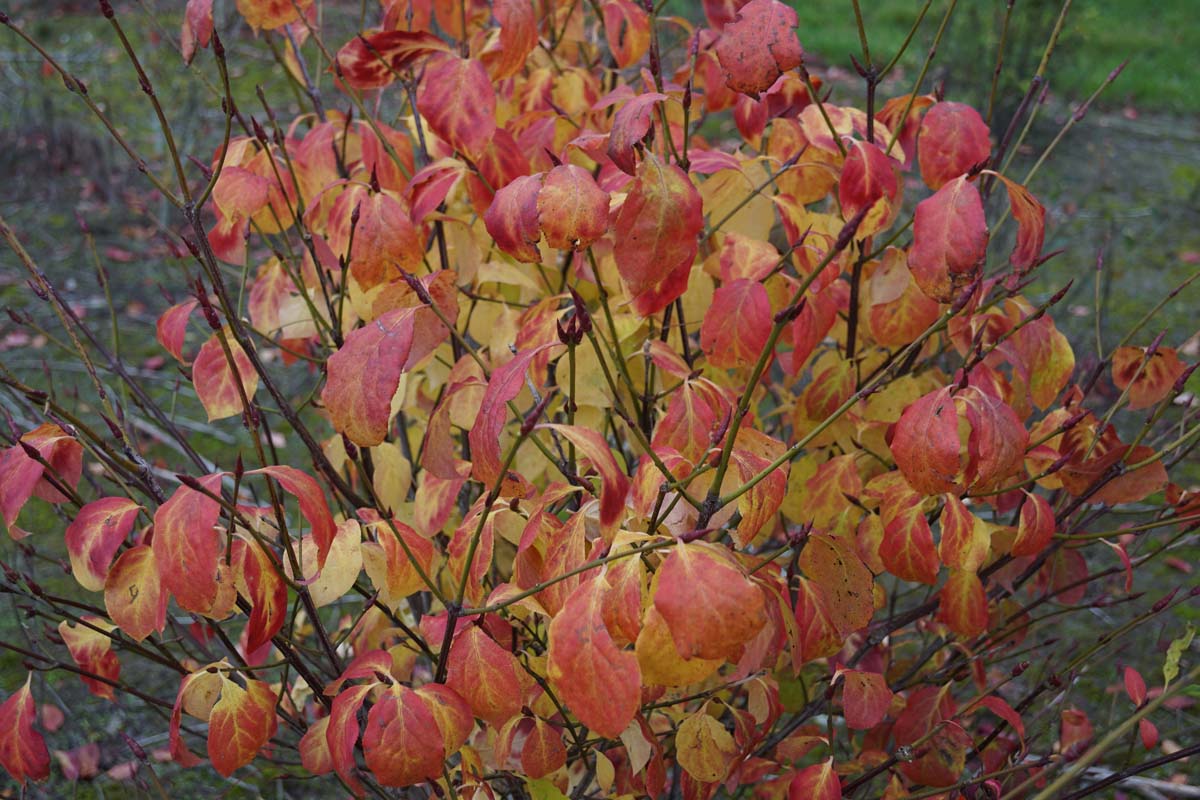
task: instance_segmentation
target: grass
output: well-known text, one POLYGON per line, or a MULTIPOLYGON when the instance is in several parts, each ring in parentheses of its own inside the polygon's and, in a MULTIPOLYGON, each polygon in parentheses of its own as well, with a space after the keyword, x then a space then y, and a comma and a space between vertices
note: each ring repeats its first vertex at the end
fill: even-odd
MULTIPOLYGON (((1150 4, 1140 0, 1074 0, 1048 73, 1052 92, 1069 101, 1086 96, 1119 62, 1130 60, 1113 92, 1101 100, 1101 107, 1182 114, 1200 112, 1200 94, 1196 93, 1193 77, 1200 69, 1200 52, 1195 45, 1195 0, 1163 0, 1150 4)), ((989 86, 1006 0, 960 0, 945 35, 933 77, 945 80, 949 95, 977 102, 979 98, 961 97, 965 89, 989 86)), ((806 51, 829 62, 848 65, 848 54, 862 54, 849 0, 806 0, 794 3, 800 20, 799 35, 806 51)), ((1015 4, 1009 31, 1006 59, 1015 85, 1027 85, 1058 15, 1060 0, 1022 0, 1015 4)), ((865 26, 875 59, 886 61, 900 47, 923 3, 919 0, 861 0, 865 26)), ((898 66, 914 74, 925 57, 948 1, 934 0, 912 45, 898 66)))

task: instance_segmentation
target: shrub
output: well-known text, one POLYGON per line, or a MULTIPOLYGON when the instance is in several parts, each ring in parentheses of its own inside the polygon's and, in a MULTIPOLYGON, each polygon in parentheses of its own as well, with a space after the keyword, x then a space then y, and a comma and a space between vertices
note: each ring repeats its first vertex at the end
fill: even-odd
MULTIPOLYGON (((1022 295, 1044 261, 1046 210, 1010 169, 1019 125, 995 142, 978 110, 925 91, 877 97, 891 64, 872 51, 860 16, 864 109, 807 72, 792 9, 776 0, 706 2, 702 27, 628 0, 386 3, 360 34, 358 4, 238 0, 239 13, 276 56, 307 106, 288 121, 283 100, 238 105, 210 0, 188 2, 182 54, 219 94, 226 130, 211 159, 187 158, 119 14, 100 3, 161 126, 166 163, 143 159, 84 81, 4 16, 111 132, 172 209, 169 227, 177 254, 153 268, 181 299, 157 316, 157 342, 188 380, 198 405, 146 378, 110 343, 0 219, 0 231, 36 294, 61 325, 51 344, 87 376, 77 387, 3 367, 13 435, 0 460, 0 506, 9 535, 3 586, 29 618, 29 642, 0 641, 33 671, 74 671, 93 694, 161 709, 171 760, 266 782, 324 775, 356 795, 449 796, 1078 797, 1196 752, 1192 742, 1139 764, 1112 752, 1134 734, 1153 750, 1165 707, 1196 677, 1182 633, 1165 658, 1160 691, 1126 665, 1119 713, 1095 723, 1071 685, 1118 647, 1197 593, 1132 593, 1135 574, 1194 536, 1200 503, 1169 476, 1200 438, 1185 386, 1191 371, 1164 337, 1142 336, 1152 314, 1084 371, 1049 313, 1061 298, 1022 295), (1092 621, 1098 608, 1120 611, 1095 639, 1051 647, 1064 617, 1092 621), (48 588, 60 534, 78 592, 48 588), (149 675, 167 675, 173 696, 153 693, 149 675), (209 424, 182 424, 194 407, 209 424)), ((0 708, 0 761, 18 782, 48 777, 49 757, 28 678, 0 708)), ((13 312, 15 323, 45 333, 34 316, 13 312)), ((128 741, 161 790, 144 747, 128 741)))

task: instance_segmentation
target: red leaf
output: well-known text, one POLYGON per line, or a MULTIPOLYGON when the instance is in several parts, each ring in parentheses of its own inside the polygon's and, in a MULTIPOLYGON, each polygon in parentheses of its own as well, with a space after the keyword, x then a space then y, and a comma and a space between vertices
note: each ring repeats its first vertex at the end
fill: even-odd
POLYGON ((493 371, 479 409, 475 422, 467 433, 471 450, 473 478, 490 487, 500 478, 501 464, 500 434, 508 415, 507 404, 521 393, 525 385, 526 374, 534 358, 558 343, 543 345, 520 352, 505 364, 493 371))
POLYGON ((1017 239, 1013 251, 1010 256, 1010 262, 1020 276, 1037 262, 1043 248, 1045 235, 1045 208, 1025 187, 1003 176, 996 173, 1004 183, 1009 200, 1011 212, 1018 225, 1017 239))
POLYGON ((264 474, 275 479, 286 492, 296 497, 301 513, 309 523, 313 537, 318 549, 318 565, 323 568, 337 530, 320 484, 313 478, 300 470, 284 465, 276 465, 250 471, 246 474, 264 474))
POLYGON ((24 785, 28 778, 39 782, 49 777, 49 753, 42 736, 33 729, 33 722, 36 715, 35 705, 30 688, 31 677, 30 673, 23 687, 12 693, 0 707, 0 765, 20 784, 24 785))
POLYGON ((702 201, 699 193, 686 174, 676 166, 665 164, 655 155, 647 155, 638 168, 637 176, 616 220, 614 255, 620 275, 628 288, 634 310, 643 317, 657 313, 683 294, 698 250, 697 236, 704 227, 702 201))
POLYGON ((65 541, 71 562, 73 575, 83 588, 92 591, 101 591, 114 556, 133 526, 141 506, 125 497, 106 497, 94 501, 82 507, 66 530, 65 541))
POLYGON ((862 219, 856 233, 861 238, 884 230, 890 226, 899 211, 901 190, 897 164, 876 144, 855 140, 848 142, 848 150, 839 180, 839 198, 843 218, 847 220, 853 219, 865 208, 870 209, 862 219))
POLYGON ((413 67, 419 60, 439 52, 450 52, 451 48, 449 44, 428 31, 389 30, 365 36, 356 36, 339 50, 336 57, 338 74, 351 87, 362 90, 381 88, 391 83, 395 79, 395 75, 413 67))
POLYGON ((188 321, 191 313, 198 304, 198 300, 193 298, 172 306, 160 315, 156 322, 156 337, 160 344, 182 364, 186 365, 190 362, 184 356, 182 352, 188 321))
POLYGON ((520 713, 523 702, 524 687, 523 670, 513 653, 497 644, 481 626, 470 625, 455 637, 449 656, 446 684, 465 699, 476 716, 499 728, 520 713))
POLYGON ((491 51, 484 54, 483 58, 494 80, 502 80, 513 76, 523 68, 531 52, 536 48, 538 40, 538 21, 531 0, 494 0, 493 13, 500 25, 499 52, 491 51))
POLYGON ((788 800, 839 800, 842 796, 842 787, 839 779, 833 768, 833 759, 831 758, 823 762, 806 767, 795 774, 788 786, 788 800))
POLYGON ((414 332, 415 308, 399 308, 385 313, 370 323, 349 333, 338 351, 328 358, 326 364, 328 378, 320 398, 330 414, 334 428, 359 446, 371 446, 381 443, 387 435, 390 424, 392 399, 398 388, 401 375, 406 370, 414 332))
POLYGON ((917 206, 913 226, 913 244, 909 253, 909 267, 918 285, 925 294, 940 302, 950 302, 979 275, 986 253, 989 236, 981 197, 975 185, 961 176, 946 183, 917 206))
POLYGON ((580 585, 570 596, 549 626, 548 678, 556 694, 581 722, 596 733, 607 738, 617 738, 635 717, 641 701, 641 672, 635 654, 617 648, 603 621, 604 594, 611 590, 603 577, 597 576, 580 585))
POLYGON ((951 392, 953 387, 944 387, 922 397, 907 407, 896 424, 890 446, 897 465, 910 485, 919 492, 929 495, 959 491, 957 478, 961 470, 960 443, 958 433, 958 415, 951 392))
POLYGON ((1124 667, 1123 679, 1126 692, 1134 704, 1139 707, 1146 701, 1147 692, 1145 683, 1142 677, 1138 671, 1132 667, 1124 667))
POLYGON ((1003 699, 995 695, 990 695, 980 700, 979 703, 1007 722, 1023 740, 1025 736, 1025 727, 1019 714, 1003 699))
POLYGON ((836 654, 842 647, 843 639, 834 623, 826 595, 820 585, 808 579, 800 578, 796 593, 794 613, 797 631, 797 637, 792 649, 792 667, 798 671, 801 666, 810 661, 836 654))
POLYGON ((435 717, 422 697, 410 688, 394 684, 382 695, 371 709, 363 737, 363 747, 367 766, 379 783, 385 786, 405 787, 440 777, 443 762, 447 755, 435 717))
POLYGON ((1152 750, 1158 742, 1159 738, 1159 734, 1156 726, 1146 718, 1139 719, 1139 731, 1140 737, 1146 750, 1152 750))
POLYGON ((803 52, 794 30, 799 23, 795 9, 777 0, 752 0, 741 8, 734 19, 726 24, 716 47, 717 56, 726 75, 728 88, 754 96, 770 87, 781 74, 803 64, 803 52))
POLYGON ((607 530, 612 531, 623 516, 629 485, 628 477, 621 471, 609 446, 601 434, 594 430, 585 427, 554 424, 546 424, 538 427, 555 431, 566 438, 579 449, 580 454, 588 460, 601 477, 600 514, 600 525, 607 530))
POLYGON ((740 279, 725 284, 716 290, 701 327, 700 344, 712 365, 723 368, 742 368, 754 364, 769 338, 772 325, 771 305, 766 288, 760 283, 750 280, 740 279))
POLYGON ((973 167, 988 159, 991 149, 988 126, 976 110, 964 104, 953 102, 935 103, 925 115, 921 125, 917 147, 922 179, 932 189, 937 190, 953 179, 966 173, 973 167))
MULTIPOLYGON (((155 513, 152 546, 163 588, 175 597, 180 608, 198 613, 209 611, 217 599, 221 561, 222 539, 214 528, 220 513, 220 504, 208 495, 182 485, 155 513)), ((223 473, 214 473, 199 479, 198 483, 212 494, 219 495, 223 473)))
POLYGON ((417 106, 421 115, 437 135, 457 150, 473 158, 483 155, 496 130, 496 94, 485 69, 479 61, 459 58, 453 55, 443 55, 427 65, 417 96, 417 106))
POLYGON ((1054 513, 1047 500, 1041 496, 1025 491, 1025 502, 1021 507, 1017 532, 1011 550, 1012 555, 1018 557, 1034 556, 1039 554, 1050 544, 1057 526, 1054 513))
POLYGON ((667 95, 656 92, 648 92, 632 98, 614 115, 607 150, 609 158, 622 170, 630 175, 637 175, 637 166, 634 149, 646 136, 652 126, 652 117, 656 103, 667 100, 667 95))
POLYGON ((484 221, 488 232, 500 249, 519 261, 538 264, 542 259, 537 246, 541 236, 538 199, 544 178, 542 174, 519 177, 495 192, 491 203, 484 215, 484 221))
POLYGON ((180 48, 183 60, 187 64, 191 63, 198 48, 206 48, 209 44, 213 30, 212 0, 188 0, 186 6, 184 20, 182 24, 180 48))
POLYGON ((934 585, 940 564, 929 524, 921 508, 921 498, 916 495, 903 495, 899 493, 884 498, 884 535, 879 547, 879 556, 888 571, 905 580, 934 585))
POLYGON ((843 678, 843 706, 846 723, 849 728, 856 730, 868 730, 881 723, 891 706, 893 695, 883 674, 857 670, 847 670, 840 673, 843 678))

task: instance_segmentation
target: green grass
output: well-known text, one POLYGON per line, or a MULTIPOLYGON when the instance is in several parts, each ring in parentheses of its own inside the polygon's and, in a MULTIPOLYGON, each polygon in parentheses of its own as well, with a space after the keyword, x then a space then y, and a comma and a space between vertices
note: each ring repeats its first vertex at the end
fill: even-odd
MULTIPOLYGON (((1081 99, 1093 90, 1113 68, 1127 58, 1130 62, 1118 81, 1100 101, 1102 107, 1122 107, 1128 104, 1140 111, 1191 113, 1200 110, 1200 95, 1195 91, 1194 76, 1200 69, 1200 55, 1195 44, 1195 0, 1164 0, 1151 4, 1138 0, 1074 0, 1048 71, 1052 91, 1067 100, 1081 99)), ((945 80, 950 96, 979 101, 961 94, 968 87, 985 87, 990 83, 1005 6, 1004 0, 959 0, 943 40, 932 76, 945 80)), ((849 67, 849 54, 862 55, 850 0, 805 0, 794 3, 800 20, 799 35, 806 52, 830 64, 849 67)), ((1015 4, 1005 56, 1012 82, 1025 87, 1038 62, 1061 5, 1057 0, 1024 0, 1015 4)), ((923 3, 919 0, 862 0, 861 5, 874 60, 887 61, 901 45, 923 3)), ((947 6, 946 0, 934 1, 900 66, 915 77, 947 6)))

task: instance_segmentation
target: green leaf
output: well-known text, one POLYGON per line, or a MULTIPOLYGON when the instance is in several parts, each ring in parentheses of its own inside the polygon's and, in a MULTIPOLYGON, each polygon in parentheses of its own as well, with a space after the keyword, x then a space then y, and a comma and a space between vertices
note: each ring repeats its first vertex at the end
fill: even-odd
POLYGON ((1189 647, 1195 635, 1195 627, 1188 622, 1186 632, 1172 641, 1168 649, 1166 658, 1163 668, 1164 686, 1169 686, 1172 681, 1179 676, 1180 662, 1183 654, 1189 647))

